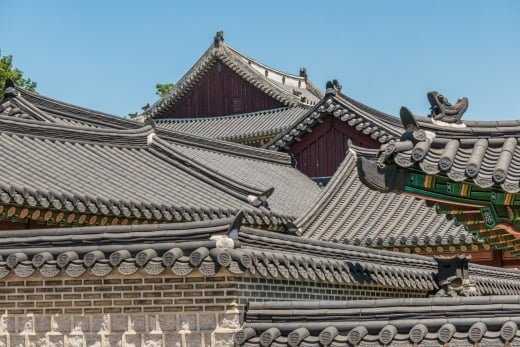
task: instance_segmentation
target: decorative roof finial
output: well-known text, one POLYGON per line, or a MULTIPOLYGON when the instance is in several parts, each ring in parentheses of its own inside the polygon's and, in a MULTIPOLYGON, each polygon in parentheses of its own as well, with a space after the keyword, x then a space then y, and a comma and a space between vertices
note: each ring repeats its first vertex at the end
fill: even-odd
POLYGON ((9 79, 6 79, 4 87, 4 96, 7 97, 13 97, 17 95, 18 95, 18 91, 16 90, 14 81, 8 78, 9 79))
POLYGON ((306 80, 308 76, 307 73, 306 69, 305 67, 301 67, 299 72, 299 76, 305 78, 306 80))
POLYGON ((259 207, 262 206, 267 208, 268 204, 267 199, 271 196, 274 191, 274 187, 272 187, 258 195, 248 195, 247 197, 247 201, 252 205, 255 207, 259 207))
POLYGON ((335 78, 334 80, 326 82, 326 90, 325 94, 336 94, 340 92, 341 92, 342 86, 335 78))
POLYGON ((224 32, 222 31, 217 31, 214 38, 214 47, 219 47, 220 45, 220 43, 224 42, 224 32))
POLYGON ((447 123, 461 123, 461 119, 463 115, 467 109, 469 104, 468 98, 464 97, 458 100, 454 105, 449 102, 448 99, 438 92, 437 91, 433 91, 426 94, 431 106, 430 108, 431 112, 429 116, 436 120, 441 121, 447 123))
POLYGON ((437 280, 439 289, 435 296, 471 296, 480 295, 475 285, 475 282, 469 278, 468 263, 472 256, 460 255, 455 255, 453 256, 438 256, 434 257, 438 265, 437 280))
POLYGON ((148 125, 152 127, 155 131, 156 127, 156 124, 154 119, 150 117, 147 117, 144 121, 144 125, 148 125))

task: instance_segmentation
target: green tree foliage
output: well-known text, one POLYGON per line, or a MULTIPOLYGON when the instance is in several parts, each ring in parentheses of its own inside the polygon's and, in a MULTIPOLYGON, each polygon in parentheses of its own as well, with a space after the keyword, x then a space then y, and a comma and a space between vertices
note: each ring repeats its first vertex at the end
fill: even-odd
POLYGON ((2 56, 1 51, 0 52, 0 99, 3 98, 4 90, 5 83, 7 79, 11 79, 16 85, 21 87, 29 91, 34 92, 36 91, 37 83, 28 78, 23 78, 23 72, 19 69, 13 67, 13 55, 2 56))
POLYGON ((169 93, 174 86, 174 84, 170 83, 164 83, 166 84, 158 83, 156 85, 156 95, 159 95, 157 96, 162 97, 169 93))

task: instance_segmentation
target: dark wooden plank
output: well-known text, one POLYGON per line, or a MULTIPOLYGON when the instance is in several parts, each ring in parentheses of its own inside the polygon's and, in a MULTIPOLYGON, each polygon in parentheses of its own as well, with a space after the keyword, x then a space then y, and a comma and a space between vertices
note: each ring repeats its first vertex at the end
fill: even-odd
POLYGON ((330 116, 323 117, 323 123, 316 125, 311 132, 302 137, 302 141, 294 144, 288 152, 294 156, 297 161, 297 167, 303 172, 310 177, 321 177, 332 176, 345 157, 348 149, 348 140, 350 139, 354 144, 370 148, 379 148, 380 143, 369 136, 363 134, 342 121, 330 116))
POLYGON ((236 73, 218 60, 204 75, 190 91, 172 109, 164 111, 158 118, 192 118, 227 115, 252 112, 283 107, 283 104, 263 92, 245 80, 236 73))

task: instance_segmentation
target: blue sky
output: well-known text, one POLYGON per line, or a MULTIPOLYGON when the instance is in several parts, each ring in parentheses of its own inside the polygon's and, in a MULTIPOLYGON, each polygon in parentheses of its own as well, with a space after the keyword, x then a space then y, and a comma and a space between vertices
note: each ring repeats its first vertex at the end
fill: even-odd
POLYGON ((301 66, 305 66, 311 79, 323 90, 327 80, 337 78, 343 86, 343 93, 390 114, 398 114, 400 106, 406 105, 419 115, 428 113, 427 91, 439 90, 452 101, 463 96, 469 97, 470 106, 465 119, 520 119, 520 1, 514 1, 279 1, 64 1, 5 1, 0 12, 1 53, 15 55, 15 65, 38 83, 38 91, 42 94, 72 103, 120 115, 138 111, 142 105, 156 100, 154 85, 158 82, 175 82, 187 71, 209 46, 216 31, 223 30, 228 44, 265 64, 287 72, 297 73, 301 66))

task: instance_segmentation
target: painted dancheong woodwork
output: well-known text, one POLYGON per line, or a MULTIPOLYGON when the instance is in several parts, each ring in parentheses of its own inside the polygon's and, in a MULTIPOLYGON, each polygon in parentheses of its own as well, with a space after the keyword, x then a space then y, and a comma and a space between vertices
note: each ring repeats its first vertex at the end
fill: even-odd
POLYGON ((496 248, 508 252, 513 255, 520 255, 520 172, 516 164, 520 161, 520 148, 518 142, 520 135, 520 121, 472 122, 462 122, 461 118, 468 106, 468 100, 464 98, 458 100, 453 106, 440 93, 432 92, 427 95, 432 107, 428 118, 417 116, 405 107, 401 108, 401 118, 405 131, 399 142, 382 145, 378 151, 357 148, 360 155, 358 165, 365 183, 373 188, 384 191, 401 191, 428 199, 439 203, 439 212, 450 214, 460 223, 464 224, 469 231, 484 239, 496 248))

